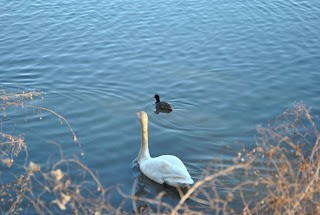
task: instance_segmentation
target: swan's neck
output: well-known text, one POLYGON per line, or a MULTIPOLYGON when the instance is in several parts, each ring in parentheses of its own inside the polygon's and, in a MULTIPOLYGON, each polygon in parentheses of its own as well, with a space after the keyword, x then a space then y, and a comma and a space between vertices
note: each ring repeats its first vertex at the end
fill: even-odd
POLYGON ((150 158, 150 156, 148 146, 148 121, 146 120, 140 120, 141 128, 141 146, 137 160, 140 165, 141 160, 142 161, 150 158))

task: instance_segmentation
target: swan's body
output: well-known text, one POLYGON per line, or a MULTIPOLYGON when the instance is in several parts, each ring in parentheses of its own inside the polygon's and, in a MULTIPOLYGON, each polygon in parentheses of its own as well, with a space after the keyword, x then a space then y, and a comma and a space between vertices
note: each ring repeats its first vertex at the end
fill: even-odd
POLYGON ((159 95, 155 95, 154 98, 155 96, 156 101, 155 105, 157 110, 160 111, 169 112, 173 111, 172 110, 171 105, 166 102, 160 102, 160 98, 159 95))
POLYGON ((148 115, 142 111, 137 114, 140 121, 141 127, 141 136, 142 134, 141 142, 141 146, 139 154, 137 160, 141 171, 149 178, 156 182, 161 184, 165 183, 171 186, 183 186, 186 184, 193 184, 194 182, 191 177, 186 168, 180 159, 174 156, 170 155, 163 155, 158 157, 152 158, 150 156, 148 146, 148 115))

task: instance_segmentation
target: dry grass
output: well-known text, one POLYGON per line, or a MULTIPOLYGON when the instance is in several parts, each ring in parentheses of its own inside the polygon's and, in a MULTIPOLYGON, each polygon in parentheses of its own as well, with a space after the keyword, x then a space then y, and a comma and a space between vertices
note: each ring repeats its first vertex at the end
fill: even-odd
MULTIPOLYGON (((123 193, 117 186, 118 193, 123 196, 123 200, 117 208, 110 204, 111 187, 107 188, 103 187, 96 174, 77 159, 65 158, 59 145, 53 142, 49 143, 56 145, 59 159, 48 161, 46 169, 42 169, 28 157, 27 145, 22 137, 9 134, 1 133, 0 145, 1 175, 10 174, 10 169, 20 174, 10 175, 11 181, 0 184, 0 211, 4 214, 34 213, 45 214, 71 213, 76 214, 129 214, 133 213, 156 214, 320 214, 319 198, 320 194, 319 177, 319 149, 320 136, 316 124, 316 120, 310 115, 310 110, 301 104, 299 104, 292 109, 287 110, 275 123, 266 128, 258 127, 256 139, 256 147, 249 150, 243 149, 234 160, 234 164, 225 168, 216 161, 210 164, 207 170, 203 172, 203 177, 187 190, 177 190, 180 196, 179 202, 173 205, 164 201, 165 191, 161 192, 152 199, 141 198, 135 195, 137 180, 134 184, 131 195, 123 193), (20 166, 13 161, 23 150, 25 153, 26 161, 24 166, 20 166), (234 178, 240 182, 236 185, 227 187, 223 185, 225 177, 234 178), (125 211, 122 206, 131 202, 133 211, 125 211), (156 206, 152 208, 141 208, 137 203, 141 205, 145 203, 156 206), (241 180, 234 175, 241 176, 241 180), (224 187, 222 193, 220 187, 224 187)), ((0 97, 3 101, 0 105, 0 112, 6 117, 6 108, 12 106, 31 107, 39 110, 51 112, 68 125, 74 137, 74 141, 80 145, 74 132, 65 118, 51 110, 31 105, 27 101, 37 97, 42 97, 43 93, 32 91, 27 93, 13 94, 3 93, 0 97)))
MULTIPOLYGON (((16 137, 10 134, 2 133, 2 124, 1 122, 0 141, 0 160, 5 166, 10 167, 14 161, 14 157, 17 157, 23 148, 28 158, 28 154, 27 150, 26 145, 22 137, 16 137)), ((14 107, 20 106, 25 108, 25 103, 29 100, 33 100, 33 98, 38 97, 42 97, 43 93, 34 91, 18 93, 12 93, 8 94, 3 90, 1 95, 0 93, 0 111, 5 119, 6 115, 6 108, 13 106, 14 107)))
POLYGON ((264 206, 259 210, 262 212, 271 212, 275 214, 320 214, 319 199, 320 194, 319 179, 320 160, 319 153, 319 143, 320 139, 319 132, 310 114, 310 110, 301 104, 297 104, 294 109, 289 109, 279 118, 274 126, 270 128, 258 128, 259 139, 257 149, 261 151, 260 157, 266 159, 261 165, 265 171, 264 172, 254 169, 256 163, 261 162, 261 160, 256 159, 257 162, 253 162, 252 168, 259 178, 258 183, 265 185, 266 191, 266 196, 262 199, 264 206))
MULTIPOLYGON (((57 146, 57 151, 60 155, 60 160, 51 162, 48 159, 47 170, 42 170, 39 165, 31 161, 33 159, 28 157, 27 145, 24 141, 22 137, 16 137, 13 135, 0 132, 1 137, 0 142, 0 160, 3 165, 0 170, 0 174, 2 175, 6 182, 5 184, 0 183, 0 211, 4 214, 32 213, 36 212, 40 214, 56 214, 66 210, 67 213, 82 214, 97 214, 105 212, 118 212, 119 210, 112 207, 106 200, 107 192, 111 188, 104 188, 94 173, 77 159, 68 159, 64 158, 61 148, 57 143, 49 142, 57 146), (21 166, 14 163, 14 158, 19 156, 21 151, 24 151, 26 156, 25 165, 21 166), (12 175, 13 172, 19 172, 19 175, 12 175), (70 171, 74 175, 79 177, 71 177, 70 171), (14 169, 11 173, 9 169, 14 169)), ((27 102, 37 97, 42 97, 43 93, 33 91, 15 94, 15 93, 6 94, 4 91, 0 96, 1 101, 0 110, 6 118, 6 108, 19 106, 23 107, 30 107, 34 109, 51 112, 58 117, 62 124, 63 120, 69 127, 74 137, 74 141, 80 145, 76 136, 67 120, 62 116, 51 110, 44 108, 31 105, 27 102)), ((85 154, 81 153, 82 157, 85 154)))
MULTIPOLYGON (((320 197, 319 174, 320 165, 319 148, 320 136, 316 124, 310 114, 310 110, 301 104, 297 104, 293 109, 289 109, 280 116, 275 123, 266 128, 260 127, 257 128, 256 147, 248 151, 244 149, 238 153, 238 157, 234 159, 234 164, 227 168, 216 169, 212 172, 210 168, 206 170, 202 179, 198 181, 184 193, 178 190, 181 198, 178 204, 174 205, 166 204, 160 200, 164 194, 160 193, 154 200, 140 198, 136 196, 130 196, 123 194, 124 197, 132 200, 134 206, 136 201, 152 203, 158 205, 157 211, 150 211, 147 213, 162 214, 320 214, 319 197, 320 197), (224 187, 223 182, 225 176, 233 177, 237 174, 242 175, 241 180, 236 186, 225 189, 223 193, 219 192, 219 187, 224 187), (186 201, 188 199, 200 204, 202 206, 189 205, 186 201)), ((134 208, 136 213, 140 212, 136 206, 134 208)))

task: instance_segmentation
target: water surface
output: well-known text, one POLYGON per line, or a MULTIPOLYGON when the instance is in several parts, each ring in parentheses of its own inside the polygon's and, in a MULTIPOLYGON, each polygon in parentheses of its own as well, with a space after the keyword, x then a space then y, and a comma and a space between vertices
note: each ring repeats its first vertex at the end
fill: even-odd
MULTIPOLYGON (((319 66, 320 58, 320 4, 318 0, 302 1, 298 0, 282 1, 278 0, 248 1, 160 1, 122 1, 114 0, 98 2, 89 0, 71 1, 0 1, 0 87, 7 92, 35 90, 45 92, 44 100, 35 100, 32 104, 50 109, 62 115, 68 120, 82 145, 81 149, 74 142, 68 127, 52 114, 44 111, 14 109, 8 110, 6 119, 1 115, 3 129, 24 136, 28 146, 30 159, 45 167, 47 158, 54 149, 47 141, 54 141, 60 144, 66 157, 76 156, 97 174, 105 187, 122 183, 124 192, 131 193, 132 184, 138 176, 145 192, 140 192, 147 197, 153 197, 164 188, 141 176, 134 162, 140 148, 140 125, 135 113, 144 109, 149 116, 149 138, 151 155, 174 154, 184 162, 194 179, 198 179, 212 157, 220 157, 225 166, 232 165, 232 160, 243 147, 250 148, 255 146, 254 134, 257 124, 265 125, 296 102, 301 101, 312 108, 315 115, 319 114, 320 90, 319 86, 320 76, 319 66), (154 114, 154 94, 159 94, 161 99, 170 103, 173 109, 172 114, 154 114), (81 150, 86 154, 84 158, 80 156, 81 150)), ((238 183, 237 179, 227 178, 223 183, 233 185, 238 183)), ((165 197, 174 203, 178 198, 174 192, 165 197)), ((120 204, 120 199, 115 198, 115 202, 120 204)))

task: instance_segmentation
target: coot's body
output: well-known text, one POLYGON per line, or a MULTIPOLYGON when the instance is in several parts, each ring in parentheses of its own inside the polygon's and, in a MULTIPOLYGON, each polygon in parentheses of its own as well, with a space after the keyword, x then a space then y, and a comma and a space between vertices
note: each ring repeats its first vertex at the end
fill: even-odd
POLYGON ((154 98, 155 96, 156 102, 155 104, 157 111, 163 112, 161 111, 166 112, 171 112, 172 110, 171 106, 166 102, 160 102, 160 98, 159 95, 155 95, 154 98))

